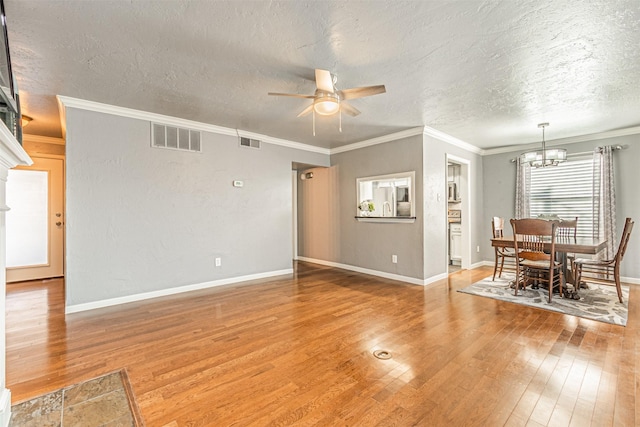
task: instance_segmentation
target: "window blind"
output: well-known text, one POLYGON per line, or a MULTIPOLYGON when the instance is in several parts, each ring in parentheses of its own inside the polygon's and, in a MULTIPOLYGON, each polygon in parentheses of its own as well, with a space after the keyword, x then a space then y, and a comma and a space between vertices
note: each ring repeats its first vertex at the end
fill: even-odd
POLYGON ((581 237, 591 237, 594 225, 593 210, 593 162, 591 158, 564 162, 555 167, 531 168, 530 211, 532 218, 541 215, 556 215, 561 218, 568 219, 578 217, 578 224, 577 235, 581 237))

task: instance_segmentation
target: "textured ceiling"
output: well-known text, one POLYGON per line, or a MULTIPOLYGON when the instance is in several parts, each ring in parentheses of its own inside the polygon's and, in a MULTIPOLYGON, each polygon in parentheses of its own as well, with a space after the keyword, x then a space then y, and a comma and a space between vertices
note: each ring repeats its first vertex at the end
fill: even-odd
POLYGON ((24 113, 35 119, 24 132, 48 136, 61 136, 55 94, 163 114, 330 148, 419 126, 429 126, 484 149, 540 141, 539 122, 550 122, 547 140, 619 129, 640 125, 640 0, 565 1, 519 0, 501 1, 167 1, 5 0, 13 67, 18 80, 24 113), (267 96, 267 92, 314 93, 314 68, 328 69, 338 77, 337 88, 386 84, 387 93, 350 102, 363 113, 356 117, 344 116, 340 134, 337 117, 317 117, 315 138, 312 134, 312 117, 295 118, 309 100, 267 96))

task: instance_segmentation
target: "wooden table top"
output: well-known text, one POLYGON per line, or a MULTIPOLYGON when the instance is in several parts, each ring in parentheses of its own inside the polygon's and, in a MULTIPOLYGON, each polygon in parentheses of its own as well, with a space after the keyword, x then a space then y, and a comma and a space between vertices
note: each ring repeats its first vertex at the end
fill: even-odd
MULTIPOLYGON (((558 252, 576 253, 587 254, 595 254, 597 253, 606 247, 606 239, 588 238, 558 237, 560 238, 556 238, 555 249, 558 252)), ((505 237, 492 238, 491 241, 493 247, 514 247, 513 236, 503 236, 505 237)))

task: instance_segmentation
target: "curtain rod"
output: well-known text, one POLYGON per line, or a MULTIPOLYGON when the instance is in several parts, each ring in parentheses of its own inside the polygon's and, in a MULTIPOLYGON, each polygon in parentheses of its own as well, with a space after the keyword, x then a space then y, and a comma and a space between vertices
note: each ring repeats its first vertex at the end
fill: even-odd
MULTIPOLYGON (((576 156, 589 154, 593 154, 593 151, 588 151, 586 152, 573 153, 567 154, 568 158, 570 156, 576 156)), ((617 145, 611 145, 612 151, 616 151, 625 149, 626 147, 627 146, 617 145)), ((601 152, 605 147, 606 146, 598 146, 593 150, 597 150, 601 152)), ((511 163, 515 163, 517 159, 518 158, 513 158, 509 160, 511 163)))

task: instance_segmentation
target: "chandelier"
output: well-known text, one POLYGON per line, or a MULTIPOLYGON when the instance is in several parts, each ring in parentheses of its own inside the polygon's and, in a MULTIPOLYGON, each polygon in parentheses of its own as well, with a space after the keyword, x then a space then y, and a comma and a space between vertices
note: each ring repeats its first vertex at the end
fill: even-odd
POLYGON ((549 126, 549 123, 540 123, 537 128, 542 128, 542 151, 532 151, 526 152, 521 155, 521 161, 529 163, 533 167, 539 168, 540 167, 555 166, 567 160, 566 150, 561 148, 546 149, 545 138, 545 127, 549 126))

